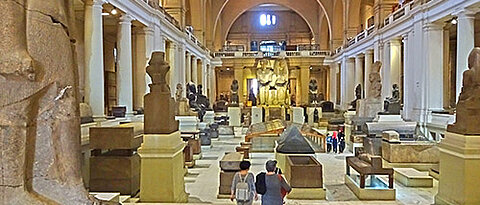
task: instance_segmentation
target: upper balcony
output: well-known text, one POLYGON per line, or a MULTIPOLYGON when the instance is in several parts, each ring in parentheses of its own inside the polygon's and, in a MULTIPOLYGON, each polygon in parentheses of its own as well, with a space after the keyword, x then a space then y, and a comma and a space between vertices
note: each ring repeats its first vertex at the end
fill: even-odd
POLYGON ((286 57, 290 58, 301 57, 328 57, 331 55, 330 51, 326 50, 313 50, 309 51, 283 51, 273 52, 251 51, 234 51, 216 52, 213 57, 220 58, 253 58, 274 57, 281 57, 279 58, 286 57))

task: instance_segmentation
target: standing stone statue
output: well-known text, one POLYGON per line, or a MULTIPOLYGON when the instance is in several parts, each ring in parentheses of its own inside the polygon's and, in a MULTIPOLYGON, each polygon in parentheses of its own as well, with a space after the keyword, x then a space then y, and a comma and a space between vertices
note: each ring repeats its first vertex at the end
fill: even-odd
POLYGON ((480 48, 476 46, 471 52, 468 58, 468 68, 463 74, 463 86, 459 98, 456 109, 456 122, 452 125, 448 125, 447 131, 467 135, 480 135, 480 127, 478 122, 478 118, 480 115, 480 48))
POLYGON ((3 15, 0 25, 0 167, 0 204, 93 204, 94 201, 90 199, 82 181, 80 170, 80 129, 79 102, 77 97, 78 81, 75 49, 74 45, 75 41, 73 2, 68 0, 53 0, 47 1, 21 0, 9 1, 1 0, 0 5, 3 15))
POLYGON ((380 71, 382 64, 380 61, 376 61, 372 66, 372 70, 370 74, 369 75, 369 79, 370 85, 369 90, 369 94, 367 97, 368 99, 375 100, 380 100, 381 98, 382 89, 382 85, 380 71))
POLYGON ((318 91, 318 87, 316 79, 311 79, 309 83, 309 99, 310 105, 317 105, 318 103, 318 96, 317 98, 318 91))
POLYGON ((238 106, 239 102, 238 90, 239 88, 238 82, 235 78, 232 82, 231 87, 231 95, 230 100, 231 98, 231 103, 229 103, 233 106, 238 106))
POLYGON ((256 73, 258 81, 260 85, 259 91, 258 96, 259 94, 259 105, 266 105, 269 97, 270 84, 271 84, 273 73, 270 62, 268 59, 262 59, 258 61, 257 69, 256 73))
POLYGON ((176 86, 175 100, 178 102, 183 99, 183 87, 181 83, 178 83, 176 86))
POLYGON ((288 96, 288 91, 287 87, 289 78, 289 74, 288 65, 286 59, 281 59, 276 61, 275 60, 274 75, 276 76, 276 80, 275 85, 277 91, 277 95, 276 97, 277 103, 275 103, 283 106, 284 105, 290 105, 290 99, 288 96))
POLYGON ((169 134, 178 130, 178 121, 175 120, 175 101, 171 95, 170 89, 166 81, 166 75, 170 68, 168 64, 164 59, 165 52, 153 52, 149 64, 146 69, 147 74, 152 78, 152 82, 149 86, 151 91, 144 98, 145 105, 144 124, 144 134, 169 134))

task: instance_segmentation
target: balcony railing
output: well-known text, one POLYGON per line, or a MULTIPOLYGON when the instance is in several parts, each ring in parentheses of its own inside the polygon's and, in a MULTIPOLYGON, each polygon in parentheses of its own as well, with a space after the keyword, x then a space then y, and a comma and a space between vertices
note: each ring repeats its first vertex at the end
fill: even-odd
POLYGON ((331 51, 321 50, 318 50, 314 51, 289 51, 269 52, 253 51, 243 52, 239 51, 235 52, 228 52, 230 51, 222 52, 218 52, 214 53, 214 57, 223 58, 252 58, 273 57, 326 57, 331 55, 331 51))

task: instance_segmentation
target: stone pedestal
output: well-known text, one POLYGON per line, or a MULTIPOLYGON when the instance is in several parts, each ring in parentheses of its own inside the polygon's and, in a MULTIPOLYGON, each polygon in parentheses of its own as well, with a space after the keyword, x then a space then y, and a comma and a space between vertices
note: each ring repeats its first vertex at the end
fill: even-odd
POLYGON ((383 102, 380 100, 375 100, 361 99, 357 101, 357 109, 356 111, 357 117, 364 118, 372 117, 372 118, 376 116, 378 113, 379 112, 383 111, 383 102))
POLYGON ((438 192, 435 198, 435 204, 480 204, 480 196, 478 193, 478 186, 480 183, 480 173, 478 168, 480 167, 480 135, 465 135, 448 132, 447 131, 445 137, 439 145, 440 151, 440 176, 438 192))
POLYGON ((179 122, 179 131, 182 132, 198 132, 198 127, 199 119, 195 116, 175 116, 175 120, 178 120, 179 122))
POLYGON ((206 112, 203 118, 204 122, 208 124, 209 125, 214 123, 215 121, 214 119, 215 115, 214 111, 206 111, 206 112))
POLYGON ((263 122, 263 111, 262 107, 256 107, 256 106, 251 108, 251 124, 254 124, 263 122))
POLYGON ((304 112, 304 108, 300 107, 294 107, 292 108, 293 114, 293 123, 299 124, 303 124, 305 121, 304 112))
POLYGON ((140 202, 175 203, 186 203, 188 199, 188 195, 185 191, 184 172, 184 164, 182 151, 185 145, 181 140, 180 132, 175 132, 171 134, 152 134, 144 135, 144 140, 141 147, 138 150, 141 160, 140 202))
POLYGON ((417 124, 416 122, 407 122, 402 119, 400 115, 377 115, 373 122, 366 122, 366 128, 365 132, 367 132, 369 136, 375 135, 377 137, 381 137, 384 131, 393 130, 400 134, 400 137, 412 138, 415 132, 417 124))
POLYGON ((258 136, 251 139, 252 143, 252 147, 251 152, 274 152, 275 147, 275 143, 279 138, 280 137, 276 134, 265 134, 258 136))
POLYGON ((242 126, 241 125, 241 111, 240 107, 228 107, 228 108, 229 126, 236 127, 242 126))
POLYGON ((348 142, 350 142, 351 135, 355 132, 356 128, 353 124, 352 120, 356 115, 356 111, 346 111, 344 115, 345 119, 344 128, 345 140, 347 143, 347 149, 351 149, 352 148, 348 148, 352 146, 352 144, 348 142))

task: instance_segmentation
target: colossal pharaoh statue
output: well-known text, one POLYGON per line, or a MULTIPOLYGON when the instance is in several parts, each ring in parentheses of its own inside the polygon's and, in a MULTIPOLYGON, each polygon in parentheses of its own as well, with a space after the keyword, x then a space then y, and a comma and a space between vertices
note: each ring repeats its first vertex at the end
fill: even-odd
POLYGON ((73 2, 68 0, 52 0, 48 1, 22 0, 7 1, 1 0, 0 9, 4 12, 0 27, 0 101, 0 204, 93 204, 84 187, 80 172, 80 131, 79 102, 77 96, 77 72, 74 35, 73 2))
POLYGON ((272 67, 269 60, 267 59, 260 59, 258 63, 257 70, 256 72, 258 81, 260 85, 258 94, 259 96, 259 103, 260 105, 264 105, 268 104, 267 101, 269 93, 271 80, 272 79, 273 71, 272 67))
POLYGON ((276 100, 277 100, 275 104, 280 105, 288 105, 289 103, 290 98, 288 96, 288 91, 287 87, 289 75, 288 67, 287 62, 285 59, 275 60, 274 73, 276 80, 275 84, 276 90, 276 100))
POLYGON ((289 74, 287 61, 284 59, 275 60, 265 59, 260 59, 257 64, 257 70, 256 72, 258 81, 260 85, 259 92, 259 104, 262 105, 281 105, 281 106, 290 104, 290 100, 288 90, 288 80, 289 74))
POLYGON ((449 132, 453 132, 466 135, 480 135, 480 126, 478 126, 478 117, 480 114, 480 48, 476 46, 471 52, 468 58, 468 65, 469 69, 463 72, 463 86, 459 98, 456 109, 456 121, 453 125, 449 125, 447 129, 449 132))

